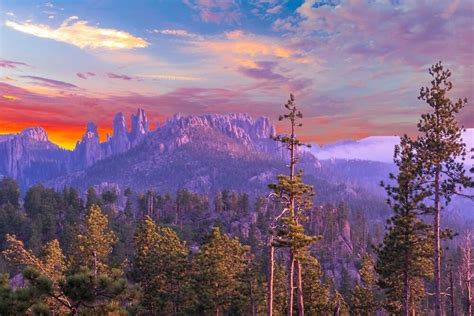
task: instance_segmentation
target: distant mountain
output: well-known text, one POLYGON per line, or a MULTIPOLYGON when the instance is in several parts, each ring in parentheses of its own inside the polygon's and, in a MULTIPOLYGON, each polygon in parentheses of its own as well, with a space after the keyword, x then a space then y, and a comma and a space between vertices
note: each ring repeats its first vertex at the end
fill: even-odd
MULTIPOLYGON (((393 154, 395 145, 399 144, 400 138, 397 136, 372 136, 356 141, 342 141, 322 146, 314 145, 311 147, 311 151, 319 160, 335 159, 339 159, 375 161, 390 163, 393 163, 393 154)), ((463 140, 469 149, 474 147, 474 128, 469 128, 463 134, 463 140)), ((472 164, 473 160, 471 158, 470 163, 472 164)))
MULTIPOLYGON (((121 186, 144 190, 153 188, 161 191, 185 188, 199 192, 209 192, 224 188, 234 189, 244 191, 252 189, 254 183, 261 186, 259 175, 269 172, 272 174, 283 166, 277 145, 269 137, 276 132, 268 119, 263 117, 255 119, 245 114, 184 116, 177 114, 155 131, 148 133, 138 145, 115 155, 101 159, 89 167, 49 181, 46 184, 56 187, 70 185, 81 188, 104 182, 121 184, 121 186)), ((97 149, 92 149, 87 152, 101 152, 97 149)))
MULTIPOLYGON (((84 191, 90 186, 114 187, 124 189, 129 187, 136 191, 154 190, 161 192, 173 192, 180 188, 186 188, 192 191, 211 194, 219 190, 226 189, 249 193, 253 196, 268 193, 268 183, 274 181, 277 174, 286 172, 287 162, 286 152, 269 137, 275 135, 275 129, 269 119, 264 117, 254 118, 246 114, 214 114, 185 116, 176 114, 154 131, 150 130, 148 120, 144 111, 140 109, 131 118, 131 130, 127 129, 126 119, 122 113, 116 114, 113 120, 113 134, 100 143, 95 123, 88 123, 84 135, 73 150, 65 150, 50 142, 45 131, 40 128, 29 128, 17 134, 0 136, 0 175, 12 177, 18 180, 23 190, 38 183, 59 189, 65 186, 73 186, 84 191)), ((315 186, 319 203, 330 202, 351 201, 353 207, 367 208, 368 203, 375 203, 374 211, 385 210, 385 195, 379 184, 391 172, 397 171, 391 161, 394 146, 398 141, 398 137, 370 137, 359 141, 340 142, 300 153, 299 167, 305 171, 305 180, 315 186)), ((464 135, 472 142, 473 128, 464 135)))
POLYGON ((8 176, 16 179, 21 183, 23 187, 28 187, 45 179, 55 177, 68 172, 70 165, 70 152, 59 147, 48 140, 48 135, 44 129, 36 127, 37 128, 28 128, 17 134, 9 135, 0 135, 0 175, 8 176))

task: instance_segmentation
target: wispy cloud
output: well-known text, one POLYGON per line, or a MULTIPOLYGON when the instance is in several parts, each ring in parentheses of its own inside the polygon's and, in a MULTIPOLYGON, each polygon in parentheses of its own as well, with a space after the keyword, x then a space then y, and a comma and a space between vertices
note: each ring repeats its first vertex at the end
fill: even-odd
POLYGON ((69 89, 72 88, 78 88, 76 85, 62 81, 36 76, 25 75, 20 77, 33 80, 38 84, 43 85, 48 87, 57 88, 69 89))
POLYGON ((84 73, 78 72, 80 73, 76 73, 76 76, 82 79, 87 79, 89 77, 95 76, 96 74, 92 72, 82 72, 84 73))
POLYGON ((165 29, 161 30, 157 29, 155 29, 150 32, 158 34, 175 36, 182 37, 195 38, 200 36, 182 29, 165 29))
POLYGON ((241 11, 239 6, 237 2, 233 0, 184 0, 183 2, 189 7, 193 10, 198 13, 199 19, 205 22, 219 23, 223 22, 231 24, 235 23, 239 21, 241 15, 241 11))
POLYGON ((114 29, 102 28, 89 25, 87 21, 80 20, 75 15, 66 19, 57 29, 44 24, 35 24, 30 22, 20 23, 8 20, 5 23, 6 26, 18 31, 39 37, 51 39, 61 42, 67 43, 78 47, 82 49, 96 49, 100 48, 114 50, 119 50, 148 47, 149 43, 141 37, 135 36, 127 32, 114 29))
POLYGON ((7 60, 3 60, 5 59, 1 60, 0 61, 0 68, 9 68, 14 69, 19 67, 20 66, 31 67, 29 64, 22 62, 7 60))
POLYGON ((108 78, 113 79, 117 79, 129 81, 134 79, 134 78, 127 75, 122 74, 108 73, 107 74, 108 78))
POLYGON ((149 75, 138 75, 137 77, 145 79, 158 80, 187 81, 196 81, 201 79, 197 77, 178 75, 165 74, 161 75, 151 75, 147 74, 149 75))

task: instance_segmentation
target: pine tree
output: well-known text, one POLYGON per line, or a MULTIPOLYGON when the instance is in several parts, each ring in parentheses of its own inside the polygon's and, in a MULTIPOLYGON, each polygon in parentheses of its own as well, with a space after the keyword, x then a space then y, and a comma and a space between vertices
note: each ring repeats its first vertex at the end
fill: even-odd
POLYGON ((392 173, 389 177, 397 182, 394 186, 383 184, 389 197, 388 202, 395 214, 388 220, 388 225, 382 245, 376 251, 378 258, 376 269, 379 275, 379 285, 386 290, 387 308, 390 312, 408 315, 415 309, 423 293, 423 280, 432 276, 432 244, 430 240, 432 235, 430 226, 423 223, 417 215, 424 210, 423 201, 429 193, 424 189, 419 175, 421 164, 416 154, 416 144, 406 136, 402 136, 400 146, 395 146, 394 161, 400 171, 396 177, 392 173))
MULTIPOLYGON (((45 307, 56 314, 64 314, 77 315, 82 308, 105 308, 113 299, 124 291, 126 287, 126 281, 117 274, 113 275, 97 274, 81 268, 71 273, 67 273, 68 265, 57 240, 50 241, 43 247, 41 257, 35 256, 31 250, 25 248, 23 242, 8 234, 7 239, 7 248, 2 252, 6 259, 15 266, 24 268, 23 275, 28 282, 26 287, 22 294, 20 304, 25 304, 25 296, 28 304, 26 309, 33 308, 46 314, 45 307)), ((11 295, 16 294, 9 291, 11 295)))
POLYGON ((434 268, 435 290, 435 311, 437 316, 441 316, 441 240, 440 219, 443 208, 442 203, 444 201, 445 206, 450 202, 453 195, 460 193, 460 189, 469 185, 471 180, 465 175, 463 162, 457 159, 464 159, 466 152, 466 147, 462 140, 463 127, 459 126, 456 120, 456 116, 467 103, 467 99, 460 99, 455 102, 451 101, 447 94, 454 87, 450 80, 451 72, 443 67, 442 63, 438 62, 429 69, 429 74, 434 78, 431 82, 431 87, 422 87, 418 98, 426 102, 431 108, 433 112, 422 115, 417 127, 421 135, 417 142, 417 154, 423 163, 422 175, 425 179, 426 187, 434 201, 426 210, 434 216, 434 268))
POLYGON ((68 267, 65 258, 57 240, 52 240, 45 245, 42 250, 42 256, 38 257, 25 247, 22 241, 17 239, 15 235, 7 235, 6 240, 7 246, 2 253, 9 263, 15 266, 26 267, 31 267, 39 271, 54 281, 57 281, 61 278, 68 267))
POLYGON ((75 241, 76 250, 73 255, 74 259, 74 264, 77 266, 86 267, 95 274, 102 273, 106 273, 110 271, 108 264, 108 258, 111 253, 116 242, 116 235, 108 228, 109 222, 107 216, 103 214, 99 206, 92 204, 84 220, 84 223, 75 241))
POLYGON ((351 315, 366 316, 375 315, 378 308, 376 300, 375 286, 377 281, 374 268, 375 263, 373 259, 369 254, 365 254, 362 260, 362 265, 359 271, 360 277, 360 282, 352 291, 350 303, 351 315))
POLYGON ((301 259, 303 270, 303 288, 305 311, 308 315, 324 315, 331 312, 329 287, 322 282, 323 273, 322 268, 318 260, 314 257, 306 253, 301 259))
MULTIPOLYGON (((289 268, 288 279, 288 314, 293 316, 294 279, 296 271, 297 286, 296 284, 298 311, 299 315, 304 315, 304 304, 302 286, 302 269, 300 256, 304 253, 305 248, 317 238, 305 234, 302 224, 307 218, 306 212, 312 208, 312 202, 314 194, 312 186, 305 184, 302 179, 302 170, 296 172, 297 154, 299 146, 306 146, 297 139, 295 129, 303 125, 297 121, 303 117, 302 113, 297 109, 294 96, 290 94, 290 98, 285 105, 288 113, 280 116, 279 120, 289 120, 291 132, 289 136, 278 135, 273 139, 287 146, 290 156, 289 175, 280 175, 277 177, 278 183, 268 185, 273 191, 273 195, 283 206, 283 212, 278 218, 276 225, 272 228, 270 236, 271 240, 269 244, 271 258, 272 247, 285 248, 289 249, 289 259, 288 264, 289 268)), ((270 316, 272 312, 271 303, 273 289, 269 286, 268 293, 268 300, 269 302, 268 313, 270 316)), ((269 285, 273 281, 271 279, 273 267, 272 266, 274 261, 270 260, 269 275, 269 285)))
POLYGON ((19 205, 20 190, 18 185, 16 181, 11 178, 5 177, 0 180, 0 206, 4 205, 5 204, 10 204, 15 207, 18 207, 19 205))
POLYGON ((41 294, 29 288, 13 289, 10 285, 8 275, 4 274, 0 276, 0 315, 8 316, 27 315, 29 310, 33 311, 34 315, 41 315, 41 312, 46 312, 42 315, 47 315, 48 311, 44 308, 43 304, 39 301, 41 294))
POLYGON ((243 280, 243 275, 246 269, 247 263, 247 255, 249 251, 247 247, 241 245, 238 239, 222 234, 218 228, 215 227, 193 260, 193 275, 194 289, 196 294, 199 298, 194 310, 194 314, 207 314, 212 313, 217 316, 221 315, 234 304, 241 299, 243 294, 242 290, 245 286, 243 280))
POLYGON ((189 278, 188 251, 185 245, 171 228, 167 227, 158 227, 150 217, 146 216, 138 226, 135 235, 135 242, 136 256, 134 262, 135 273, 137 281, 141 283, 143 290, 143 299, 142 304, 151 314, 155 314, 159 311, 164 314, 171 315, 181 315, 189 286, 188 282, 189 278))

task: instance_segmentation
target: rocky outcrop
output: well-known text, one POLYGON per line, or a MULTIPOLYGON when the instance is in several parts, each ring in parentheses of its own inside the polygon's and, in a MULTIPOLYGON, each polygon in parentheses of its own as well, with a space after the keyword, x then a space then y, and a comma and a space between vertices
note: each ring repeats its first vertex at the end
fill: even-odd
POLYGON ((37 127, 28 128, 17 134, 7 135, 0 136, 0 176, 6 176, 18 179, 22 186, 28 186, 33 184, 40 180, 52 178, 66 172, 68 163, 68 152, 49 141, 47 133, 43 128, 37 127))
POLYGON ((169 139, 174 139, 174 142, 168 144, 171 150, 184 145, 190 142, 195 138, 200 136, 207 131, 213 131, 236 142, 237 144, 242 145, 248 150, 253 151, 259 151, 268 153, 275 152, 277 147, 271 136, 275 136, 275 130, 268 118, 262 117, 254 119, 248 114, 235 114, 213 114, 193 116, 184 116, 180 114, 176 114, 161 127, 157 132, 167 135, 169 139))
POLYGON ((130 133, 128 133, 125 116, 122 112, 116 114, 113 121, 113 136, 107 135, 107 141, 100 143, 96 125, 90 121, 87 125, 86 131, 82 139, 77 144, 72 154, 74 164, 73 169, 80 170, 91 166, 101 160, 126 152, 131 148, 137 145, 143 140, 146 135, 150 133, 148 121, 144 109, 138 109, 137 114, 132 116, 132 128, 130 133))
POLYGON ((131 131, 129 136, 130 142, 133 146, 137 144, 150 132, 148 120, 144 110, 139 108, 136 115, 132 115, 131 120, 131 131))
POLYGON ((128 135, 125 117, 123 113, 121 111, 115 115, 113 123, 113 137, 109 140, 112 154, 117 154, 122 153, 130 149, 131 145, 128 135))
POLYGON ((87 124, 86 132, 82 138, 77 144, 73 152, 73 158, 75 165, 75 169, 81 169, 86 168, 92 165, 98 161, 104 158, 105 155, 99 141, 99 137, 97 127, 92 121, 87 124))

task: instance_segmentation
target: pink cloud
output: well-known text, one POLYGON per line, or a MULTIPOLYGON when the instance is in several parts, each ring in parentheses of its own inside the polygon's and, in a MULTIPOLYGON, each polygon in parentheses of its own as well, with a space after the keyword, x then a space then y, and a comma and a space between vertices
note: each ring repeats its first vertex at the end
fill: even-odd
POLYGON ((418 1, 395 4, 388 2, 356 1, 342 1, 336 6, 325 5, 321 6, 314 6, 316 0, 310 0, 304 2, 297 10, 297 20, 294 16, 277 20, 273 26, 278 30, 293 34, 292 40, 296 47, 305 48, 310 52, 316 53, 329 59, 336 58, 342 59, 358 57, 365 59, 376 58, 385 62, 389 61, 393 62, 400 61, 406 64, 419 66, 434 62, 440 59, 463 64, 472 64, 474 53, 472 49, 472 17, 474 13, 474 7, 470 5, 468 1, 455 1, 448 5, 444 2, 430 2, 418 1))
POLYGON ((76 85, 62 81, 36 76, 25 75, 20 77, 24 78, 31 79, 35 81, 36 84, 42 85, 47 87, 58 88, 67 89, 74 88, 78 88, 76 85))
POLYGON ((15 69, 21 66, 31 67, 29 64, 22 62, 7 60, 2 59, 1 61, 0 59, 0 68, 6 68, 15 69))

